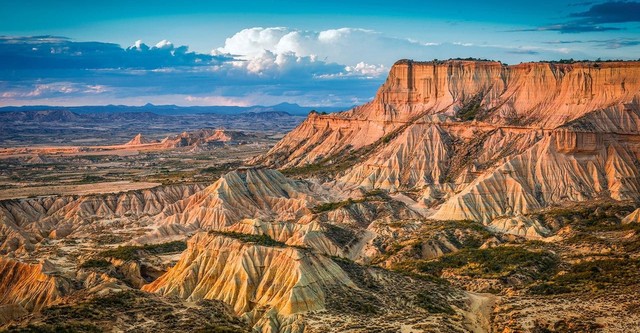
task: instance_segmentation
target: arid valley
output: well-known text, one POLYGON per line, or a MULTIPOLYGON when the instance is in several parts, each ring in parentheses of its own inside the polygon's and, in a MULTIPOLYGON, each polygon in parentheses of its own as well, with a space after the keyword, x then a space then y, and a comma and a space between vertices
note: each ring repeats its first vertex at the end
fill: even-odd
POLYGON ((640 333, 640 0, 458 1, 413 0, 233 1, 112 0, 96 1, 7 0, 0 11, 0 333, 558 333, 640 333))
MULTIPOLYGON (((0 213, 0 321, 8 332, 180 331, 241 332, 631 332, 640 326, 640 131, 640 62, 527 63, 510 66, 497 62, 470 60, 424 62, 396 61, 373 101, 344 112, 322 114, 312 110, 305 120, 285 113, 259 112, 244 116, 263 120, 252 128, 236 126, 234 118, 222 117, 217 129, 158 130, 98 146, 63 142, 45 146, 46 131, 35 142, 3 147, 0 213)), ((78 115, 71 112, 24 111, 12 129, 34 125, 34 112, 51 117, 47 125, 78 127, 78 115)), ((111 131, 119 139, 129 126, 111 131)), ((131 120, 112 120, 112 124, 126 124, 131 120)))

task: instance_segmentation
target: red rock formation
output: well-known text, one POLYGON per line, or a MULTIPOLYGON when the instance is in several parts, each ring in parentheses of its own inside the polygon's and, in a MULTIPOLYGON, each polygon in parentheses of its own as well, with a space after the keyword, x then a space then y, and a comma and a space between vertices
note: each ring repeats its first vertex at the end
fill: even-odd
POLYGON ((404 124, 424 115, 441 114, 479 119, 488 124, 500 126, 516 126, 525 128, 552 129, 582 117, 593 111, 631 102, 636 98, 640 98, 640 62, 577 63, 573 64, 529 63, 512 66, 505 66, 499 62, 478 61, 415 62, 403 60, 393 66, 385 83, 381 86, 372 102, 342 113, 326 115, 311 114, 307 120, 288 135, 267 154, 253 162, 278 167, 292 167, 316 162, 320 159, 372 144, 404 124))
POLYGON ((438 210, 433 217, 443 219, 472 219, 488 222, 499 216, 527 213, 554 203, 609 197, 617 200, 640 199, 640 169, 640 62, 576 63, 572 64, 532 63, 509 66, 496 62, 477 61, 416 62, 403 60, 395 64, 372 102, 342 113, 327 115, 311 114, 307 120, 283 139, 269 152, 252 162, 285 168, 316 164, 320 167, 331 166, 337 159, 350 167, 338 169, 336 184, 341 187, 382 188, 392 190, 424 190, 422 203, 438 210))
MULTIPOLYGON (((69 281, 51 274, 52 265, 47 263, 33 264, 29 264, 2 257, 0 257, 0 305, 6 306, 9 305, 15 307, 29 311, 36 311, 52 303, 71 289, 71 285, 69 281)), ((16 311, 14 307, 11 311, 16 311)))
POLYGON ((125 144, 126 145, 130 146, 134 146, 146 144, 156 143, 158 141, 151 140, 144 137, 143 137, 141 133, 140 133, 135 136, 135 137, 125 144))

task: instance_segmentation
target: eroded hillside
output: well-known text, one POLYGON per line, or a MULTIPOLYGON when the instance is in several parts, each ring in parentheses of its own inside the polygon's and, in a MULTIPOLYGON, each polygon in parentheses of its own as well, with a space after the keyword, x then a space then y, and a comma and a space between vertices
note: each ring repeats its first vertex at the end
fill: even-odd
MULTIPOLYGON (((453 61, 425 63, 399 61, 372 102, 349 111, 325 115, 313 113, 266 154, 208 184, 164 186, 110 195, 54 196, 0 201, 3 290, 0 317, 8 330, 77 328, 107 329, 107 322, 87 319, 96 316, 114 319, 121 330, 184 330, 186 321, 201 330, 275 332, 628 332, 640 326, 638 295, 640 247, 639 207, 640 193, 640 62, 624 62, 559 64, 534 63, 511 66, 485 61, 453 61), (196 319, 192 314, 216 314, 196 319)), ((227 133, 202 133, 193 140, 225 140, 227 133)), ((134 144, 148 145, 140 135, 134 144)))

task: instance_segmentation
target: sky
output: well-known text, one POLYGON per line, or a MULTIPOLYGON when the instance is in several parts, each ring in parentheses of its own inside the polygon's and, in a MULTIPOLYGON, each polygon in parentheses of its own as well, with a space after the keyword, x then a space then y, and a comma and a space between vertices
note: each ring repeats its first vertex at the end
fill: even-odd
POLYGON ((223 1, 167 0, 103 1, 2 0, 3 8, 0 12, 0 105, 61 105, 66 106, 120 104, 127 105, 159 104, 192 105, 272 105, 285 102, 309 106, 349 107, 370 100, 396 60, 403 59, 425 60, 470 57, 492 59, 512 64, 530 61, 569 59, 640 59, 640 1, 488 1, 467 0, 447 1, 335 0, 223 1))

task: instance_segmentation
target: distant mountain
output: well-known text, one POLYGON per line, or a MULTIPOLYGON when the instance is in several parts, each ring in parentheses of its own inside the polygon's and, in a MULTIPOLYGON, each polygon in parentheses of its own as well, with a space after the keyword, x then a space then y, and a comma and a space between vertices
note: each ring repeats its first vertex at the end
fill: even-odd
POLYGON ((173 105, 160 105, 148 104, 141 106, 111 105, 97 106, 76 106, 72 107, 52 106, 36 106, 4 107, 0 108, 0 113, 7 112, 19 112, 46 111, 50 112, 63 110, 77 114, 108 113, 132 113, 149 112, 160 115, 200 114, 205 113, 232 115, 247 113, 280 112, 285 112, 291 115, 307 115, 312 109, 321 112, 334 112, 344 110, 350 108, 350 106, 340 107, 311 107, 288 103, 281 103, 281 104, 270 106, 263 106, 259 105, 246 107, 234 106, 199 106, 185 107, 173 105))
POLYGON ((20 121, 29 122, 62 122, 81 121, 83 117, 73 112, 62 109, 56 109, 52 110, 36 110, 28 112, 20 111, 11 111, 0 113, 0 119, 4 122, 16 122, 20 121))

